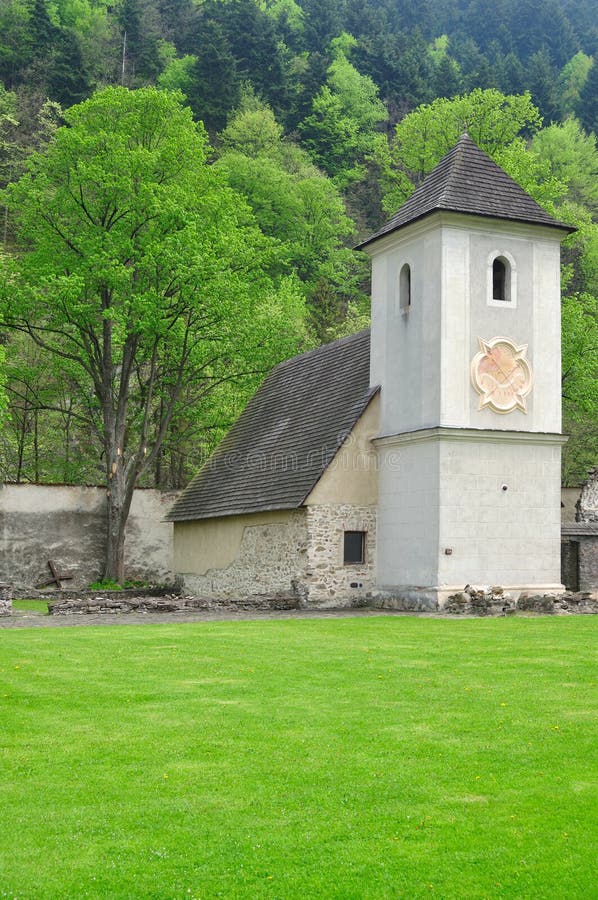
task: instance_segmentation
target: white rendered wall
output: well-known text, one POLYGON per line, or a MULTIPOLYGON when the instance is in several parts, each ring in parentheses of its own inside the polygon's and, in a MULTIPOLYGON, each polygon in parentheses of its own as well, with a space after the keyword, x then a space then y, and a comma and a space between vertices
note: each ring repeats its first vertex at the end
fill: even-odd
POLYGON ((392 591, 397 585, 436 585, 438 576, 439 518, 440 491, 439 486, 439 445, 434 441, 408 443, 390 438, 381 441, 378 446, 380 460, 377 549, 377 585, 380 589, 392 591))
POLYGON ((437 595, 445 588, 462 589, 466 583, 538 590, 558 590, 560 579, 560 255, 560 230, 438 212, 376 242, 373 247, 371 384, 381 384, 380 473, 377 585, 383 591, 429 590, 437 595), (480 397, 471 383, 471 361, 480 349, 479 341, 498 337, 507 338, 518 346, 526 345, 534 383, 525 408, 502 414, 480 406, 480 397), (491 286, 492 259, 498 255, 511 260, 512 296, 508 302, 493 301, 491 286), (407 312, 400 307, 400 270, 406 262, 411 268, 411 303, 407 312))
POLYGON ((372 326, 371 385, 381 385, 381 436, 441 426, 560 433, 560 230, 454 215, 436 214, 376 242, 372 251, 372 326), (527 400, 527 412, 516 409, 506 415, 479 408, 479 397, 470 383, 470 362, 479 350, 479 338, 488 339, 505 336, 520 345, 528 344, 527 356, 533 371, 533 389, 527 400), (488 304, 488 266, 493 254, 511 256, 516 270, 517 292, 516 304, 488 304), (412 302, 407 313, 399 308, 399 273, 405 262, 411 266, 412 302))
POLYGON ((560 584, 560 443, 558 436, 531 435, 515 432, 495 433, 456 429, 435 429, 383 439, 378 443, 381 464, 378 527, 377 589, 401 595, 419 591, 442 602, 442 595, 461 590, 468 584, 484 588, 497 585, 517 593, 524 591, 558 591, 560 584))
POLYGON ((513 589, 553 590, 560 585, 560 443, 538 443, 515 433, 485 436, 480 441, 469 435, 443 436, 439 443, 440 484, 439 564, 438 585, 442 587, 456 585, 497 585, 513 589))
POLYGON ((382 385, 380 434, 390 434, 438 425, 440 411, 441 365, 440 341, 441 335, 441 231, 413 226, 404 240, 383 239, 384 253, 375 252, 372 267, 371 385, 382 385), (411 269, 411 305, 406 311, 400 309, 399 284, 400 271, 406 263, 411 269))

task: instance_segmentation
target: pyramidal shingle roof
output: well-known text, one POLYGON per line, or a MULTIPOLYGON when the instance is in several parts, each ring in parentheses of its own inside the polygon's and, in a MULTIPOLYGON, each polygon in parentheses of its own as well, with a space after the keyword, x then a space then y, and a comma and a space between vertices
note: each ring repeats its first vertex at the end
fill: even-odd
POLYGON ((369 386, 370 331, 362 331, 286 361, 275 367, 210 459, 177 500, 167 517, 171 522, 299 507, 321 477, 377 390, 369 386))
POLYGON ((455 146, 441 159, 439 163, 389 221, 370 237, 359 245, 357 249, 362 249, 383 236, 437 211, 448 211, 548 226, 570 231, 574 228, 553 218, 529 195, 473 142, 469 135, 463 134, 455 146))

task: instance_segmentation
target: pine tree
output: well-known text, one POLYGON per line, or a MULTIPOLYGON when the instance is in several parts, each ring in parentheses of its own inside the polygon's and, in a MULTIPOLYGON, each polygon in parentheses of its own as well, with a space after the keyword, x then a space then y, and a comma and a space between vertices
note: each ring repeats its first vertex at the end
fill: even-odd
POLYGON ((552 65, 550 55, 546 47, 531 56, 527 69, 526 86, 530 91, 534 103, 540 111, 546 123, 560 120, 560 106, 558 92, 558 74, 552 65))
POLYGON ((203 40, 197 52, 197 59, 191 71, 191 83, 188 90, 188 101, 197 118, 201 119, 210 132, 219 131, 225 126, 229 114, 237 104, 240 96, 241 80, 238 75, 234 58, 221 26, 210 21, 204 23, 202 29, 203 40))
POLYGON ((579 99, 577 110, 578 116, 582 124, 586 131, 592 131, 598 136, 598 54, 594 59, 592 66, 589 71, 588 76, 584 85, 580 90, 579 99))

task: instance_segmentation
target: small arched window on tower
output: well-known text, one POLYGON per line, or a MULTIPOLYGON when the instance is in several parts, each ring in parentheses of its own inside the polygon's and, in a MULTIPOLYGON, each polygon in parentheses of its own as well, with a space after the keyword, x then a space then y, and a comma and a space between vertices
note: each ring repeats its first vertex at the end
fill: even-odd
POLYGON ((498 257, 493 260, 493 299, 499 301, 508 301, 509 297, 507 296, 508 284, 508 262, 502 257, 498 257))
POLYGON ((411 272, 410 267, 406 262, 400 270, 399 283, 399 308, 402 313, 406 313, 411 308, 411 272))
POLYGON ((492 253, 488 261, 488 304, 496 306, 516 306, 516 272, 514 259, 509 252, 492 253))

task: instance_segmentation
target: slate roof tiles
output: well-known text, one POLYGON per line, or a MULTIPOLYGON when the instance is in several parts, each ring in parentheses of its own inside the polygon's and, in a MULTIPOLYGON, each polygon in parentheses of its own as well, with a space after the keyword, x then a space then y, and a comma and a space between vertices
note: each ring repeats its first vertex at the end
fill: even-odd
POLYGON ((370 331, 363 331, 283 362, 275 367, 208 462, 180 496, 167 516, 171 522, 299 507, 318 481, 378 389, 369 387, 370 331))

